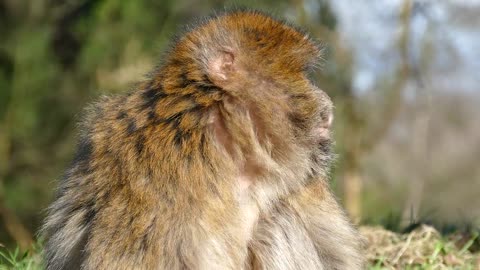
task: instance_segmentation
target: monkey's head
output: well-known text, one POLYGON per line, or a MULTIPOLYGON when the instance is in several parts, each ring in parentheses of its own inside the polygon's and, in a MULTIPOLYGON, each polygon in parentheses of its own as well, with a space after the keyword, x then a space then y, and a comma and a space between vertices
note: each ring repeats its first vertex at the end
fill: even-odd
MULTIPOLYGON (((167 65, 183 64, 179 72, 189 77, 189 81, 199 84, 211 85, 222 92, 221 105, 218 114, 223 122, 219 124, 224 144, 229 144, 233 141, 242 144, 242 132, 235 131, 235 122, 238 129, 249 129, 249 124, 241 117, 234 117, 244 112, 253 124, 254 135, 261 146, 274 160, 290 162, 294 159, 304 159, 303 166, 316 173, 325 171, 331 156, 330 151, 330 126, 332 122, 332 103, 328 96, 308 79, 308 74, 320 58, 320 49, 309 36, 291 26, 258 12, 240 11, 214 17, 184 36, 173 49, 172 57, 167 61, 167 65)), ((241 151, 249 151, 246 145, 241 151)))

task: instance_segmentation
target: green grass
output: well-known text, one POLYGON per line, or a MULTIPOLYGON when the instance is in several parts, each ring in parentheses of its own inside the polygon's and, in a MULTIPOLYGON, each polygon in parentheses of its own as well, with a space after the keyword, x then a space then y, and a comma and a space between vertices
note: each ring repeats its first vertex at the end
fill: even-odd
POLYGON ((18 247, 12 251, 5 248, 1 246, 0 255, 0 270, 14 270, 12 269, 18 270, 38 270, 43 269, 39 248, 35 246, 31 251, 21 252, 18 247))

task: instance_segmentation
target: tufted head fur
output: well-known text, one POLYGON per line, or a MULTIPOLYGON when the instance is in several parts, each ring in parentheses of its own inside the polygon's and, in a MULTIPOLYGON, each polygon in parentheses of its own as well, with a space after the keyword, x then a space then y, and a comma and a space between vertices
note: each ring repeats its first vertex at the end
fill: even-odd
POLYGON ((196 95, 209 96, 218 98, 218 103, 210 108, 210 122, 217 135, 217 142, 223 145, 234 158, 240 159, 247 170, 259 172, 261 160, 272 158, 274 162, 297 164, 308 167, 318 173, 328 168, 327 163, 331 156, 329 152, 330 141, 328 128, 332 119, 332 105, 328 97, 307 79, 307 73, 319 60, 320 50, 317 44, 306 34, 284 23, 259 12, 249 11, 238 11, 211 18, 182 37, 173 48, 169 57, 157 76, 162 79, 161 73, 165 72, 174 78, 171 85, 176 91, 189 91, 196 88, 196 95), (303 153, 312 152, 308 159, 317 165, 305 164, 303 153), (247 127, 253 128, 254 137, 250 138, 245 133, 247 127), (232 123, 242 124, 237 132, 232 123), (302 157, 292 157, 291 153, 302 153, 302 157), (241 119, 240 115, 244 115, 246 119, 241 119))

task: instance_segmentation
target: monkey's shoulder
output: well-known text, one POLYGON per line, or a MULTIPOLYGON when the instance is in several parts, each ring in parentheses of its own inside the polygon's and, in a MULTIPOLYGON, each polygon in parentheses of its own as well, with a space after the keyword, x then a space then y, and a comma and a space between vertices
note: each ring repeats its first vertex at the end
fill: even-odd
POLYGON ((185 94, 180 90, 168 94, 162 89, 141 88, 124 95, 104 96, 84 110, 83 119, 80 125, 80 134, 74 163, 85 163, 87 159, 92 161, 100 167, 127 166, 137 167, 142 166, 150 166, 153 159, 156 159, 157 164, 163 160, 167 161, 173 159, 191 159, 202 155, 206 148, 207 136, 204 128, 208 123, 208 108, 202 104, 199 96, 185 94))

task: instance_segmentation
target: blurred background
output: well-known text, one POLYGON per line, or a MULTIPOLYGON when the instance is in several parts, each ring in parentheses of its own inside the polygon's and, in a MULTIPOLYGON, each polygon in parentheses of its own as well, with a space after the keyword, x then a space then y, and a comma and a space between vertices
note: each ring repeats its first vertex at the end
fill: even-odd
POLYGON ((214 11, 238 6, 261 9, 302 26, 323 43, 325 48, 323 64, 316 76, 317 84, 332 97, 336 106, 335 131, 338 160, 332 172, 332 185, 341 202, 355 221, 362 224, 380 224, 391 230, 401 230, 422 222, 430 223, 444 231, 480 225, 480 0, 437 1, 431 0, 378 0, 374 1, 316 0, 223 1, 219 0, 142 0, 130 1, 108 0, 0 0, 0 244, 28 246, 35 237, 58 180, 73 156, 77 121, 83 108, 101 95, 125 92, 162 60, 161 55, 178 29, 196 17, 210 14, 214 11))

